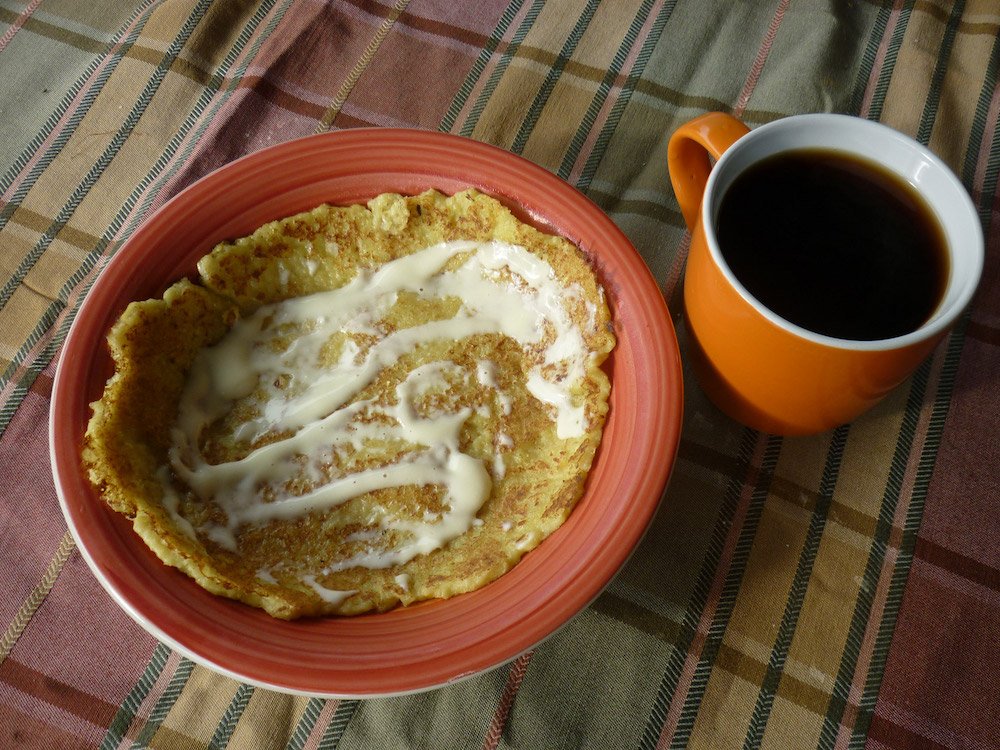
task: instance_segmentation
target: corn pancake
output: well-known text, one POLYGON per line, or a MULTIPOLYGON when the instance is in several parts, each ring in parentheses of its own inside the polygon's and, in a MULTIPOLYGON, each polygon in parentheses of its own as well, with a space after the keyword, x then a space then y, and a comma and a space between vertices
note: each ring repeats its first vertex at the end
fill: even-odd
POLYGON ((503 574, 563 523, 580 497, 605 423, 610 383, 600 367, 614 345, 610 313, 585 256, 570 242, 526 226, 494 199, 469 189, 448 198, 434 191, 407 197, 386 193, 363 206, 323 207, 263 226, 248 237, 219 245, 198 263, 198 281, 181 280, 156 300, 131 303, 107 337, 116 370, 94 408, 83 445, 83 463, 93 484, 111 508, 132 518, 135 531, 164 562, 181 569, 209 591, 261 607, 277 618, 332 614, 351 615, 474 590, 503 574))

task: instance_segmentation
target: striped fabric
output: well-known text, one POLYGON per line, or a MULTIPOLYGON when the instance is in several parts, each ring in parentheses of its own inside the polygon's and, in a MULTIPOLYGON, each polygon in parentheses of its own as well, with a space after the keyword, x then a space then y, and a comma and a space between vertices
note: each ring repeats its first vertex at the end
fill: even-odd
POLYGON ((997 513, 1000 419, 1000 7, 995 0, 481 0, 473 4, 432 0, 103 0, 0 0, 0 700, 0 748, 643 748, 991 748, 1000 746, 1000 521, 997 513), (813 438, 782 439, 742 428, 715 412, 688 375, 683 440, 674 477, 648 536, 606 592, 555 636, 509 665, 445 689, 393 699, 324 701, 254 689, 193 664, 144 633, 104 594, 72 543, 57 504, 48 465, 47 413, 55 363, 75 312, 104 265, 149 213, 193 180, 235 157, 299 135, 358 126, 403 126, 459 133, 515 151, 567 179, 601 205, 633 241, 661 285, 686 350, 678 297, 688 239, 665 173, 667 138, 679 124, 708 109, 734 112, 752 126, 799 112, 836 111, 882 121, 924 142, 952 166, 972 195, 987 235, 988 261, 978 297, 953 333, 904 385, 856 423, 813 438))

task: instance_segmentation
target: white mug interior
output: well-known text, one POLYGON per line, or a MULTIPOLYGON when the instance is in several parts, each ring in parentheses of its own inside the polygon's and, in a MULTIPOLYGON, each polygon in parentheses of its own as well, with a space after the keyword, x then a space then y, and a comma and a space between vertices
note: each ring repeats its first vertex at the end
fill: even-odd
POLYGON ((948 166, 924 146, 887 126, 848 115, 830 114, 808 114, 788 117, 760 126, 741 138, 722 155, 710 174, 701 208, 701 217, 709 251, 729 283, 754 307, 774 324, 808 340, 834 347, 858 350, 880 350, 900 348, 932 337, 952 325, 971 300, 981 276, 984 260, 984 241, 979 217, 965 188, 948 166), (726 192, 737 176, 754 164, 781 151, 820 148, 845 152, 877 163, 909 184, 920 194, 937 219, 943 231, 949 254, 949 276, 942 299, 934 312, 920 328, 898 337, 869 341, 839 339, 809 331, 777 315, 753 296, 736 277, 722 256, 715 229, 719 209, 726 192))

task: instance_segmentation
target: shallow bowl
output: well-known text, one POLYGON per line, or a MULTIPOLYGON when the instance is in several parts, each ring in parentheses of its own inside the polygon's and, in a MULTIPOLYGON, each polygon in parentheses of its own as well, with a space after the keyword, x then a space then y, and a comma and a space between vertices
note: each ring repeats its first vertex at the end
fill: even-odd
POLYGON ((682 377, 676 338, 659 288, 629 240, 592 201, 550 172, 509 152, 459 136, 404 129, 355 129, 296 139, 241 158, 200 179, 154 212, 109 261, 79 309, 61 355, 51 402, 50 439, 54 479, 65 516, 80 550, 100 582, 122 608, 152 635, 195 661, 237 679, 276 690, 325 697, 370 697, 407 693, 441 686, 505 663, 539 643, 588 605, 612 579, 642 538, 660 502, 677 451, 682 415, 682 377), (158 296, 177 279, 195 273, 196 261, 220 241, 246 235, 264 223, 324 204, 362 203, 385 191, 414 195, 432 187, 448 195, 471 186, 502 201, 522 220, 572 240, 586 253, 607 293, 618 342, 606 366, 612 382, 608 421, 584 494, 568 521, 506 575, 475 592, 354 618, 313 618, 289 622, 273 619, 258 609, 208 593, 185 575, 160 563, 133 531, 128 520, 107 508, 88 482, 80 466, 80 448, 91 408, 113 370, 104 337, 129 302, 158 296))

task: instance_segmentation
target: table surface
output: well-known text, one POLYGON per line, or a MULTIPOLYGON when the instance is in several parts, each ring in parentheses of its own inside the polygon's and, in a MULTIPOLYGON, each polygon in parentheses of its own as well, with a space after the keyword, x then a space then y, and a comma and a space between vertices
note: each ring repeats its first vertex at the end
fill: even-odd
POLYGON ((996 509, 1000 420, 1000 193, 1000 5, 995 1, 896 0, 480 0, 370 0, 156 1, 0 0, 0 512, 0 748, 408 748, 412 747, 983 748, 1000 746, 1000 532, 996 509), (978 296, 952 333, 904 384, 858 421, 820 436, 784 439, 748 430, 719 414, 687 372, 682 444, 671 482, 644 542, 602 595, 554 636, 514 662, 447 688, 393 699, 332 700, 279 694, 218 675, 160 644, 121 611, 89 572, 61 516, 49 469, 47 419, 53 375, 68 327, 94 279, 145 216, 193 180, 245 153, 319 131, 367 126, 402 126, 462 134, 516 152, 564 178, 603 208, 634 243, 662 288, 685 354, 688 346, 678 296, 689 239, 666 175, 666 141, 678 125, 710 109, 734 113, 752 127, 795 113, 833 110, 883 122, 930 146, 965 182, 987 234, 987 262, 978 296))

